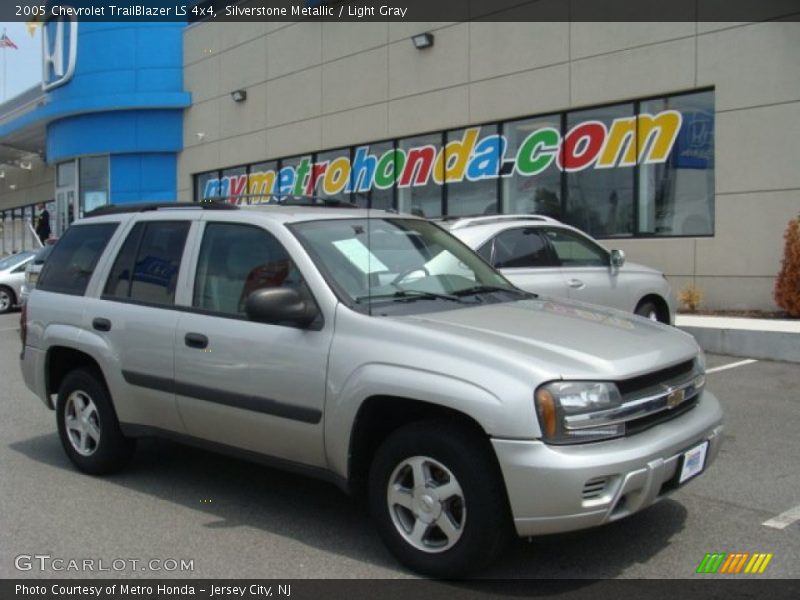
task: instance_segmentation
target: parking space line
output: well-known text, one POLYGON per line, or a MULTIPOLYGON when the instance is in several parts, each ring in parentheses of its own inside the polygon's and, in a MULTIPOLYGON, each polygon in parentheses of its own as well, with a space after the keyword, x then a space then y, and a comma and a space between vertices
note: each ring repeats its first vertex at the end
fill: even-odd
POLYGON ((763 526, 765 526, 777 529, 784 529, 796 521, 800 520, 800 505, 797 506, 786 511, 777 516, 762 523, 763 526))
POLYGON ((748 359, 720 366, 705 370, 707 375, 708 374, 734 368, 751 364, 758 362, 758 360, 754 359, 748 359))

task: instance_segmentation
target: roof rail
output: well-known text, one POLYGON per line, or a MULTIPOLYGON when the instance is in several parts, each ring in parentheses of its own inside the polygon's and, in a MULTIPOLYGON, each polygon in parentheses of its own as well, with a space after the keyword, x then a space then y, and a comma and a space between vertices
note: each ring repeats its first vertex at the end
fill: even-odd
POLYGON ((168 202, 155 202, 124 204, 116 205, 113 204, 97 208, 85 214, 84 217, 94 217, 107 215, 154 211, 159 210, 188 210, 192 209, 213 210, 236 210, 240 207, 232 204, 211 201, 195 202, 190 203, 170 201, 168 202))
POLYGON ((359 206, 348 201, 336 198, 307 195, 248 194, 237 194, 237 195, 213 197, 208 198, 204 200, 221 201, 227 203, 232 200, 236 202, 230 205, 235 206, 258 205, 316 207, 355 208, 359 208, 359 206))
POLYGON ((466 217, 457 217, 453 219, 442 219, 450 230, 461 229, 474 226, 487 224, 520 221, 538 221, 546 223, 561 224, 558 220, 548 216, 532 214, 499 214, 495 215, 485 215, 466 217))

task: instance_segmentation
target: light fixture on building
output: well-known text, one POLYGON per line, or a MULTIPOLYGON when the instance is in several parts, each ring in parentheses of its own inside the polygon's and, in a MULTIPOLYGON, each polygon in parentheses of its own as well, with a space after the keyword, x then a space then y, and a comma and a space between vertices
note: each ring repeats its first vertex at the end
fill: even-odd
POLYGON ((4 170, 1 170, 0 173, 0 179, 4 179, 6 175, 4 170))
POLYGON ((32 170, 32 162, 30 161, 20 161, 19 164, 20 168, 24 170, 32 170))
POLYGON ((244 102, 247 97, 247 92, 243 89, 238 89, 240 90, 235 90, 231 92, 231 96, 234 102, 244 102))
POLYGON ((196 134, 195 134, 199 141, 201 141, 206 137, 206 133, 204 132, 196 132, 196 134))
POLYGON ((16 190, 17 186, 16 184, 10 184, 9 187, 12 191, 15 190, 16 190))
POLYGON ((434 38, 433 34, 429 32, 425 32, 414 36, 411 38, 415 48, 420 49, 424 49, 433 46, 434 42, 434 38))

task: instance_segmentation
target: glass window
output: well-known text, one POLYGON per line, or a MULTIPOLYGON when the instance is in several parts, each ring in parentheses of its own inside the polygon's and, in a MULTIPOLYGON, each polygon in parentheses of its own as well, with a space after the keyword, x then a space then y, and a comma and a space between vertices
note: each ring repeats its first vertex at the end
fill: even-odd
POLYGON ((304 296, 311 298, 302 277, 283 246, 269 233, 259 227, 237 224, 207 223, 199 256, 193 299, 194 307, 218 313, 244 316, 247 297, 258 289, 292 286, 304 296))
POLYGON ((554 266, 547 243, 536 228, 518 228, 503 232, 495 238, 491 264, 497 268, 525 268, 554 266))
POLYGON ((118 225, 117 223, 102 223, 98 224, 75 225, 68 228, 57 244, 42 270, 37 287, 48 291, 76 295, 83 295, 100 257, 118 225))
POLYGON ((549 115, 536 118, 510 122, 503 125, 503 131, 508 143, 507 156, 516 158, 514 170, 506 174, 507 166, 502 172, 502 186, 504 201, 504 212, 512 214, 539 214, 561 218, 561 172, 556 164, 561 128, 561 115, 549 115))
POLYGON ((313 160, 311 156, 299 156, 297 157, 287 158, 280 160, 280 169, 277 176, 276 195, 281 196, 292 196, 308 194, 311 189, 310 186, 311 168, 313 160))
MULTIPOLYGON (((430 218, 442 216, 442 173, 437 173, 437 159, 442 148, 442 134, 432 134, 403 139, 398 142, 398 151, 395 155, 394 171, 397 188, 398 206, 399 211, 430 218)), ((379 176, 384 175, 378 167, 379 176)))
POLYGON ((369 198, 369 206, 372 208, 385 210, 394 208, 394 182, 381 181, 381 186, 376 185, 377 169, 382 158, 394 150, 394 142, 384 142, 376 144, 372 144, 364 151, 360 147, 356 149, 353 162, 353 186, 355 190, 357 203, 361 204, 360 200, 366 193, 369 198))
POLYGON ((196 175, 195 180, 195 201, 198 202, 205 200, 214 199, 220 195, 219 186, 220 183, 218 170, 196 175))
POLYGON ((58 187, 71 186, 75 184, 75 176, 76 172, 75 167, 75 161, 66 161, 68 162, 59 163, 57 166, 56 178, 58 187))
POLYGON ((448 131, 444 165, 447 190, 447 215, 470 215, 497 214, 500 210, 498 199, 498 190, 497 177, 501 169, 502 151, 502 143, 495 125, 448 131))
POLYGON ((544 233, 550 244, 559 262, 563 266, 575 267, 580 266, 607 266, 609 261, 607 252, 599 246, 587 238, 574 232, 562 229, 547 228, 544 233))
MULTIPOLYGON (((652 127, 651 117, 670 110, 678 111, 681 115, 681 123, 670 157, 660 163, 640 165, 638 189, 639 194, 638 227, 640 233, 669 236, 691 236, 712 235, 714 231, 714 94, 712 91, 641 102, 638 127, 652 127)), ((658 140, 650 140, 650 146, 643 151, 657 152, 658 148, 651 148, 658 140)))
POLYGON ((118 255, 108 279, 104 293, 108 296, 118 298, 128 298, 132 300, 149 304, 173 304, 181 259, 190 224, 190 222, 156 222, 138 223, 129 234, 118 255))
POLYGON ((631 236, 634 232, 633 214, 634 182, 635 169, 631 167, 613 167, 621 157, 608 154, 613 144, 605 144, 606 132, 611 129, 615 119, 634 120, 633 103, 617 105, 567 113, 567 132, 563 140, 559 158, 566 173, 567 185, 567 198, 565 220, 570 224, 594 236, 614 237, 621 236, 631 236))
POLYGON ((475 295, 488 294, 484 301, 504 301, 518 295, 505 279, 454 237, 433 223, 420 219, 339 219, 298 223, 290 226, 322 270, 334 291, 357 310, 368 311, 373 304, 401 304, 407 306, 396 310, 420 311, 452 308, 461 303, 475 303, 475 295), (410 307, 406 305, 421 301, 426 306, 410 307))
MULTIPOLYGON (((344 148, 317 154, 314 164, 307 168, 308 174, 300 173, 302 163, 298 169, 298 179, 302 174, 307 182, 305 188, 300 192, 311 191, 312 195, 322 198, 329 198, 345 202, 351 202, 351 195, 349 191, 352 177, 350 159, 350 148, 344 148)), ((366 206, 365 198, 359 205, 366 206)))
POLYGON ((107 156, 81 158, 79 162, 80 175, 79 179, 80 211, 79 218, 94 209, 108 204, 109 188, 109 160, 107 156))
POLYGON ((218 193, 219 199, 226 202, 239 202, 239 196, 247 193, 248 178, 245 166, 236 168, 228 169, 221 171, 221 176, 218 193))
POLYGON ((250 196, 249 203, 260 203, 269 202, 277 190, 277 161, 268 161, 250 166, 248 177, 248 192, 250 196))

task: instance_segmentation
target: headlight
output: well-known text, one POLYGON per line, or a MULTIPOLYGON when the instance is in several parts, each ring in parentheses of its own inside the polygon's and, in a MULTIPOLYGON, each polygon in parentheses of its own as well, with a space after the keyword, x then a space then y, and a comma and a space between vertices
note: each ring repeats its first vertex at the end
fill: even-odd
POLYGON ((545 439, 553 444, 569 444, 601 440, 622 436, 625 432, 625 423, 596 425, 589 424, 578 427, 570 426, 567 418, 574 415, 584 415, 595 413, 599 416, 606 410, 618 408, 623 402, 616 384, 606 382, 558 381, 543 385, 536 391, 535 400, 540 423, 545 439))
POLYGON ((698 347, 698 354, 696 358, 696 362, 698 369, 701 374, 705 375, 706 369, 706 357, 704 351, 698 347))

